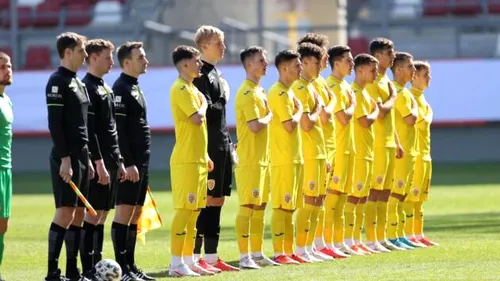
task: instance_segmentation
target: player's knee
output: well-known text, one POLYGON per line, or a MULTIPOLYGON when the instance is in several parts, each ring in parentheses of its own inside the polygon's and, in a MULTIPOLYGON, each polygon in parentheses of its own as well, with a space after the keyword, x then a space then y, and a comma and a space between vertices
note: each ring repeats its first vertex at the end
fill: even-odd
POLYGON ((348 196, 347 198, 347 202, 351 203, 352 204, 358 204, 360 202, 360 198, 353 196, 348 196))
POLYGON ((378 201, 384 202, 388 202, 389 198, 391 194, 391 190, 383 190, 381 191, 380 192, 378 197, 378 201))
POLYGON ((142 214, 142 208, 141 206, 137 206, 135 210, 133 215, 131 219, 131 223, 136 225, 139 220, 142 214))
POLYGON ((91 224, 96 225, 99 223, 101 214, 100 215, 100 211, 97 211, 97 216, 94 216, 92 215, 88 212, 85 214, 84 221, 91 224))
POLYGON ((102 212, 99 217, 99 214, 98 216, 99 218, 97 224, 104 224, 106 222, 108 214, 109 214, 109 211, 102 211, 102 212))
POLYGON ((220 207, 222 207, 223 206, 225 201, 225 197, 216 197, 208 196, 207 199, 207 206, 220 207))
POLYGON ((267 203, 261 203, 263 204, 254 207, 254 210, 265 210, 267 205, 267 203))
POLYGON ((368 201, 370 201, 374 202, 378 201, 379 195, 380 195, 380 191, 379 190, 371 189, 368 197, 368 201))
POLYGON ((4 218, 0 219, 0 234, 5 234, 7 232, 9 224, 9 220, 7 218, 4 218))

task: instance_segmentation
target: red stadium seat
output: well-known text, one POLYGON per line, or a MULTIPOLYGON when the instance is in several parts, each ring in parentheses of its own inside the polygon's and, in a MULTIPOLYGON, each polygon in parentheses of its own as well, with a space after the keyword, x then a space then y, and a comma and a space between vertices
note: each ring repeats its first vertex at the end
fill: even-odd
POLYGON ((10 7, 10 0, 0 0, 0 10, 7 9, 10 7))
POLYGON ((65 22, 67 26, 83 26, 89 24, 92 18, 91 15, 92 7, 90 4, 83 2, 73 2, 75 3, 70 3, 67 7, 67 15, 66 22, 65 22))
MULTIPOLYGON (((32 8, 29 6, 20 6, 16 9, 18 9, 18 24, 19 28, 24 28, 32 25, 34 21, 34 16, 32 8)), ((3 26, 7 28, 10 28, 11 24, 10 23, 10 15, 8 14, 3 20, 3 26)))
POLYGON ((348 45, 351 49, 351 52, 353 56, 355 56, 361 53, 368 53, 369 51, 369 44, 368 40, 364 37, 352 37, 348 39, 348 45))
POLYGON ((488 12, 492 14, 496 14, 500 13, 500 0, 488 0, 488 12))
POLYGON ((32 46, 27 49, 26 55, 26 59, 24 68, 29 70, 42 69, 47 69, 52 67, 51 56, 50 48, 47 46, 32 46))
POLYGON ((451 6, 446 6, 450 4, 450 0, 423 0, 422 5, 423 3, 423 14, 426 16, 438 16, 445 15, 451 12, 452 10, 451 6))
POLYGON ((455 7, 451 8, 453 9, 453 13, 457 15, 475 15, 480 13, 481 11, 481 0, 455 0, 455 7))
POLYGON ((6 53, 8 55, 12 58, 13 57, 12 48, 8 46, 3 46, 1 47, 0 48, 0 52, 6 53))
POLYGON ((36 16, 35 20, 34 25, 38 27, 54 27, 58 25, 59 21, 59 17, 60 5, 58 2, 50 1, 46 1, 36 6, 36 16))

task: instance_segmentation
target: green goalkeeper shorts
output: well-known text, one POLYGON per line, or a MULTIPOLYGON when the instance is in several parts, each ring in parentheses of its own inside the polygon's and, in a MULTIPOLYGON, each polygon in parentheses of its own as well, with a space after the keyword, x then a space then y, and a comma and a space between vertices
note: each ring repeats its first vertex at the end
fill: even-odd
POLYGON ((10 168, 0 168, 0 218, 9 218, 11 214, 12 191, 12 174, 10 168))

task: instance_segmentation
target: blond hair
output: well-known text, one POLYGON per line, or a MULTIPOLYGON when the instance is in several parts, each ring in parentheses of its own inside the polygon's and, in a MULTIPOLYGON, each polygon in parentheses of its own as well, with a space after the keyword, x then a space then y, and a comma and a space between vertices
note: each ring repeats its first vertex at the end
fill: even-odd
POLYGON ((203 44, 209 41, 213 38, 220 38, 222 41, 224 38, 224 32, 218 28, 213 26, 208 25, 204 25, 200 27, 199 27, 194 36, 194 40, 197 47, 201 49, 201 44, 203 44))

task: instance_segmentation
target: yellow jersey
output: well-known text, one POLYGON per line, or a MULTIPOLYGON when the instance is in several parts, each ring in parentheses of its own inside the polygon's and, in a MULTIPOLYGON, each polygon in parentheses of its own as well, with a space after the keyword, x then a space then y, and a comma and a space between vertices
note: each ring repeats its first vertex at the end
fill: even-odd
POLYGON ((194 124, 190 119, 191 116, 199 111, 204 101, 204 97, 193 84, 186 81, 178 77, 170 89, 170 96, 171 108, 174 122, 175 132, 175 142, 171 156, 170 163, 173 164, 200 163, 208 163, 208 155, 207 151, 208 141, 207 128, 206 121, 203 121, 201 125, 194 124))
POLYGON ((294 95, 293 91, 285 86, 281 82, 277 82, 268 90, 268 104, 273 116, 270 125, 269 137, 270 145, 270 162, 272 166, 295 164, 299 164, 303 163, 302 140, 299 126, 291 133, 288 132, 283 125, 283 122, 291 120, 296 110, 295 104, 293 99, 294 95))
MULTIPOLYGON (((395 136, 395 122, 393 110, 390 110, 383 119, 377 119, 374 124, 375 140, 374 147, 396 147, 395 136)), ((382 72, 372 84, 367 84, 365 88, 373 100, 374 99, 377 103, 385 103, 389 99, 390 95, 388 83, 391 82, 387 74, 383 73, 382 72)))
POLYGON ((395 109, 395 118, 396 130, 398 134, 401 145, 406 155, 417 156, 417 130, 414 125, 409 125, 405 122, 404 118, 412 113, 413 108, 417 106, 416 102, 409 90, 404 86, 394 81, 393 80, 397 93, 394 107, 395 109))
MULTIPOLYGON (((301 132, 303 144, 302 148, 304 157, 305 160, 320 159, 326 159, 326 151, 325 142, 320 120, 318 119, 311 130, 307 132, 301 129, 301 132)), ((306 81, 304 78, 300 78, 292 84, 292 89, 297 98, 299 99, 302 104, 304 113, 311 113, 316 106, 315 95, 317 95, 320 104, 324 105, 321 98, 315 90, 311 82, 306 81)))
POLYGON ((265 117, 268 113, 267 108, 267 97, 262 87, 247 79, 241 85, 236 93, 235 102, 236 129, 238 145, 236 151, 239 159, 238 166, 269 165, 268 155, 269 149, 269 141, 268 136, 269 128, 267 126, 258 133, 253 133, 248 126, 248 122, 265 117))
MULTIPOLYGON (((351 154, 356 152, 354 145, 354 129, 352 125, 352 120, 345 125, 343 125, 335 116, 336 142, 336 147, 337 153, 351 154)), ((327 84, 329 88, 335 95, 337 99, 337 102, 334 109, 334 114, 349 107, 350 104, 349 97, 351 89, 350 85, 344 80, 341 81, 332 75, 327 78, 327 84)))
POLYGON ((373 125, 367 128, 363 127, 360 123, 358 119, 362 117, 366 116, 370 114, 374 111, 376 106, 373 102, 367 91, 354 82, 351 85, 351 87, 354 92, 356 96, 356 106, 354 114, 354 136, 356 151, 356 158, 364 159, 369 160, 373 160, 374 156, 374 151, 373 147, 374 143, 374 130, 373 125))
POLYGON ((422 90, 412 87, 410 91, 415 99, 418 107, 418 115, 417 120, 415 125, 417 129, 418 141, 417 139, 419 156, 424 160, 429 161, 431 160, 431 133, 430 129, 433 117, 433 113, 432 109, 428 103, 425 98, 422 90))
MULTIPOLYGON (((322 128, 324 136, 327 153, 335 154, 336 146, 335 127, 335 123, 333 115, 328 122, 324 124, 322 124, 322 128)), ((326 106, 330 101, 330 97, 327 91, 327 84, 325 79, 321 75, 312 81, 312 85, 323 100, 326 106)))

